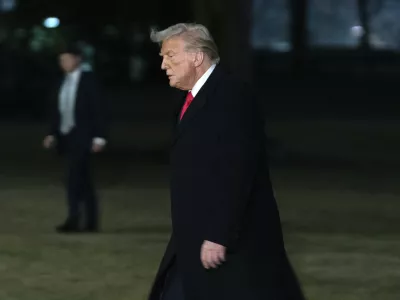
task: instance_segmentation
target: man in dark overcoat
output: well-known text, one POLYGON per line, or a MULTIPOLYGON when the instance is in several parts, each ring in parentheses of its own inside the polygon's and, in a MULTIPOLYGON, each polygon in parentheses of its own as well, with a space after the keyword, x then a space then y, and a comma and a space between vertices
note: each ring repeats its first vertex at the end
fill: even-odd
POLYGON ((185 92, 174 117, 175 129, 170 157, 171 163, 171 180, 170 184, 172 225, 172 234, 150 294, 149 300, 292 300, 305 299, 287 257, 284 245, 279 214, 270 180, 266 154, 266 143, 263 114, 249 85, 223 70, 219 63, 220 59, 217 48, 207 28, 198 24, 178 24, 161 31, 153 31, 150 38, 161 45, 162 67, 169 79, 169 85, 185 92))

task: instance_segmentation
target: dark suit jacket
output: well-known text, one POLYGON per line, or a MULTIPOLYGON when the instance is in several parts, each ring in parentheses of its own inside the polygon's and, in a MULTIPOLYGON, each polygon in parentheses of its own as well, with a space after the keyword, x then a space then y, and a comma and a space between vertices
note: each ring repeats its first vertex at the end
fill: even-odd
MULTIPOLYGON (((81 145, 90 146, 91 140, 95 137, 106 138, 106 109, 103 97, 101 95, 99 87, 95 77, 93 73, 82 71, 79 81, 76 93, 75 112, 75 125, 74 134, 81 143, 77 143, 77 145, 81 145)), ((58 137, 61 135, 59 130, 60 126, 59 95, 60 90, 64 81, 63 77, 57 84, 51 96, 51 126, 48 134, 58 137)))
MULTIPOLYGON (((217 300, 295 299, 302 299, 302 294, 286 256, 278 211, 270 181, 266 153, 263 113, 250 86, 223 71, 221 67, 217 67, 192 102, 182 120, 176 127, 171 152, 171 201, 173 233, 163 259, 150 296, 150 300, 157 300, 162 289, 167 268, 175 261, 183 281, 186 300, 217 300), (206 270, 202 267, 200 259, 200 250, 204 239, 227 246, 228 251, 227 262, 216 270, 206 270)), ((183 103, 183 98, 174 117, 177 121, 179 109, 183 103)))

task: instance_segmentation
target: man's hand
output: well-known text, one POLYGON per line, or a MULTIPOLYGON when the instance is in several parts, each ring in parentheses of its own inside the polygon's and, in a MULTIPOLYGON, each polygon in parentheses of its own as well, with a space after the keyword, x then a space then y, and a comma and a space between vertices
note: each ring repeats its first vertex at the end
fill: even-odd
POLYGON ((93 142, 92 145, 92 152, 97 153, 101 152, 104 148, 104 145, 103 145, 93 142))
POLYGON ((201 260, 204 267, 204 268, 208 269, 212 268, 216 268, 223 263, 226 259, 226 247, 223 246, 209 241, 204 241, 202 246, 201 249, 201 260))
POLYGON ((43 141, 43 146, 45 149, 49 149, 54 146, 55 140, 54 136, 50 135, 49 135, 45 137, 43 141))
POLYGON ((92 149, 91 149, 93 153, 98 153, 104 150, 105 146, 107 143, 107 142, 104 138, 98 137, 94 137, 92 141, 92 149))

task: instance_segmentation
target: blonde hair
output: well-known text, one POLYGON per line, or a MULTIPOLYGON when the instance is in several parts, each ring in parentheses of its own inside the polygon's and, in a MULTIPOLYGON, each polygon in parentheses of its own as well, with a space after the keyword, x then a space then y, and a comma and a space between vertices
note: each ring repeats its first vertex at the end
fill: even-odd
POLYGON ((158 31, 152 28, 150 37, 152 41, 161 44, 166 40, 177 36, 182 37, 186 44, 185 51, 199 51, 205 53, 211 61, 213 63, 218 64, 220 60, 218 49, 208 29, 204 26, 200 24, 190 23, 180 23, 169 27, 161 31, 158 31))

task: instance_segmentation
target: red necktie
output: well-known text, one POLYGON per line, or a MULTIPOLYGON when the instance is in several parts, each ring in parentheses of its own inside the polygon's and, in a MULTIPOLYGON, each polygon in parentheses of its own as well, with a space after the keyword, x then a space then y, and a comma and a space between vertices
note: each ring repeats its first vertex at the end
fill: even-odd
POLYGON ((183 116, 185 113, 187 109, 190 105, 194 98, 191 92, 189 92, 186 97, 186 99, 184 104, 182 108, 182 110, 180 116, 180 121, 183 117, 183 116))

